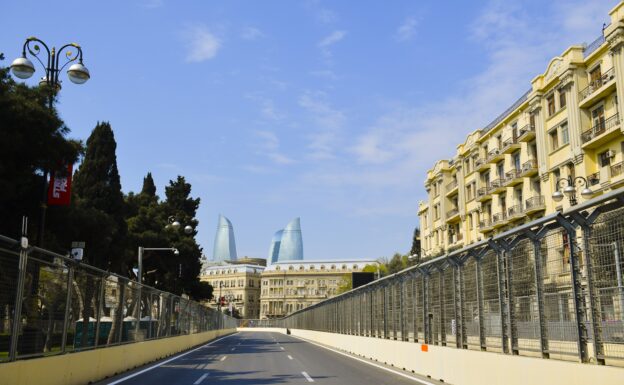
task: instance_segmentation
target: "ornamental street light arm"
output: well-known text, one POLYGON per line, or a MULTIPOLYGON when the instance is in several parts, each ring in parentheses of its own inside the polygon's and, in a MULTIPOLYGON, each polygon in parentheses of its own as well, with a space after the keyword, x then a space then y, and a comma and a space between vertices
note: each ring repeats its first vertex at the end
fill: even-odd
POLYGON ((565 178, 560 178, 556 181, 555 185, 557 189, 552 195, 552 199, 556 202, 560 202, 564 196, 568 197, 571 206, 578 204, 576 196, 577 188, 584 187, 581 192, 581 196, 586 199, 593 197, 593 191, 587 186, 589 185, 587 180, 585 177, 579 176, 572 178, 572 176, 569 176, 565 178), (563 192, 558 189, 563 188, 563 192))

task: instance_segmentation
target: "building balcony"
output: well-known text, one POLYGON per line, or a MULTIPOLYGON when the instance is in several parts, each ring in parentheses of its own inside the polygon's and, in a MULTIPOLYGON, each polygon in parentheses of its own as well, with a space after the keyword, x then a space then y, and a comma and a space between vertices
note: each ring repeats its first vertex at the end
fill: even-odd
POLYGON ((588 130, 584 131, 581 135, 583 144, 583 148, 595 148, 609 141, 615 137, 621 135, 618 129, 620 126, 619 114, 617 113, 607 119, 601 121, 588 130))
POLYGON ((503 142, 503 146, 501 152, 504 154, 508 154, 520 149, 521 146, 517 139, 512 137, 508 139, 503 142))
POLYGON ((610 92, 610 88, 615 87, 615 82, 612 81, 615 79, 615 72, 613 67, 603 73, 601 77, 593 81, 585 88, 579 92, 579 102, 580 108, 590 104, 595 100, 603 96, 607 93, 610 92))
POLYGON ((492 221, 488 219, 484 219, 480 221, 479 222, 479 231, 483 233, 489 232, 493 230, 494 229, 493 226, 492 221))
POLYGON ((453 180, 453 181, 446 185, 446 196, 452 195, 458 192, 458 184, 457 180, 453 180))
POLYGON ((610 166, 610 176, 613 177, 617 177, 623 174, 624 172, 624 162, 620 162, 610 166))
POLYGON ((523 182, 521 171, 523 171, 520 169, 515 169, 511 171, 510 171, 505 174, 505 181, 504 185, 507 186, 513 186, 519 184, 523 182))
POLYGON ((446 221, 448 222, 458 220, 460 216, 459 215, 459 210, 456 208, 453 209, 446 212, 446 221))
POLYGON ((506 189, 505 184, 505 179, 503 178, 499 178, 491 181, 488 187, 488 194, 495 194, 503 191, 506 189))
POLYGON ((600 172, 596 172, 587 176, 587 181, 590 187, 598 184, 600 183, 600 172))
POLYGON ((495 228, 500 227, 506 224, 507 220, 507 216, 505 212, 500 212, 502 213, 493 214, 492 219, 492 226, 495 228))
POLYGON ((499 161, 500 160, 504 159, 504 155, 502 151, 500 149, 496 148, 491 150, 488 153, 487 162, 490 163, 495 163, 499 161))
POLYGON ((488 163, 487 159, 483 158, 477 158, 475 161, 475 167, 476 171, 480 172, 488 170, 490 167, 489 163, 488 163))
POLYGON ((538 172, 538 168, 536 159, 530 159, 530 160, 522 164, 522 166, 520 174, 521 177, 529 177, 537 174, 538 172))
POLYGON ((540 196, 535 196, 526 200, 525 203, 525 214, 529 214, 544 210, 545 210, 546 206, 545 205, 545 200, 544 196, 538 195, 540 196))
POLYGON ((488 190, 486 187, 482 187, 477 190, 476 196, 476 200, 479 202, 484 202, 488 200, 491 200, 492 198, 488 191, 488 190))
POLYGON ((534 125, 527 124, 519 130, 517 141, 520 142, 528 142, 535 138, 535 129, 534 125))
POLYGON ((524 211, 521 203, 508 208, 508 219, 511 220, 516 220, 522 218, 524 215, 524 211))

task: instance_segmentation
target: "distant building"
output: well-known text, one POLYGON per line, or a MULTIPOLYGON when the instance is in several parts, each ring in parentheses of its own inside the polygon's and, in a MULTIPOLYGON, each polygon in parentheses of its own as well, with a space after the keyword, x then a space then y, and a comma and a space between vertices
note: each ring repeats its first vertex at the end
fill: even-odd
POLYGON ((272 240, 272 241, 269 253, 269 259, 272 264, 277 262, 290 261, 298 261, 303 260, 303 249, 302 234, 300 222, 300 218, 295 218, 282 230, 276 232, 272 240))
POLYGON ((220 264, 205 267, 200 278, 201 281, 208 282, 213 288, 213 298, 208 305, 215 308, 218 308, 218 299, 225 296, 224 310, 232 304, 232 308, 238 310, 242 318, 253 319, 259 319, 261 274, 265 268, 265 266, 245 264, 220 264))
POLYGON ((237 260, 237 255, 234 234, 232 223, 227 218, 222 215, 219 215, 218 224, 215 238, 213 256, 213 262, 233 261, 237 260))
POLYGON ((264 258, 255 258, 244 256, 246 257, 239 258, 235 261, 229 261, 230 264, 234 264, 238 265, 239 264, 256 265, 266 267, 267 265, 267 260, 264 258))
POLYGON ((366 265, 378 263, 373 260, 328 260, 324 261, 289 261, 273 263, 262 272, 262 282, 260 319, 282 317, 336 295, 339 286, 343 278, 352 272, 360 272, 366 265))

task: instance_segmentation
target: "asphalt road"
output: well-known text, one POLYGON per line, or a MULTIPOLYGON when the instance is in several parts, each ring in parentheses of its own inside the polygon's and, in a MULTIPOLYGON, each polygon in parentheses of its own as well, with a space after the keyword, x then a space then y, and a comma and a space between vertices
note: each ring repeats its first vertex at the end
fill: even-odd
POLYGON ((140 384, 193 385, 223 384, 232 385, 295 384, 311 384, 359 385, 372 384, 376 385, 431 384, 437 382, 426 379, 408 378, 350 357, 281 333, 259 332, 240 332, 181 355, 148 365, 103 381, 97 384, 111 384, 136 385, 140 384))

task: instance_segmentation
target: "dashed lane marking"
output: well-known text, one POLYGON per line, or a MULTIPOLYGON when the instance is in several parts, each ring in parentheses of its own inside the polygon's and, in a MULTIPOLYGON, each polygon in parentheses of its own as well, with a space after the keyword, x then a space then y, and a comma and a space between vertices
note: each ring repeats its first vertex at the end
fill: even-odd
POLYGON ((228 356, 223 356, 220 360, 220 361, 224 361, 227 357, 228 356))
POLYGON ((290 355, 288 355, 288 358, 291 360, 293 360, 293 357, 290 355))
POLYGON ((309 382, 314 382, 314 380, 304 371, 303 370, 302 374, 307 380, 309 382))
POLYGON ((204 374, 198 379, 198 380, 194 382, 194 385, 197 385, 201 383, 208 375, 208 373, 204 374))

